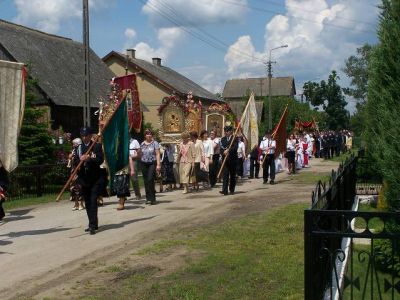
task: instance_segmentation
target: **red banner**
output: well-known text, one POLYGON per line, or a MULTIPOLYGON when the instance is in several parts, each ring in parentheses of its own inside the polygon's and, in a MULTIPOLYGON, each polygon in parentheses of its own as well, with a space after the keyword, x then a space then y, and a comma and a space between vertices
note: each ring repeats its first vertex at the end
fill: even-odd
POLYGON ((114 83, 118 84, 119 88, 123 94, 126 98, 127 107, 129 124, 129 130, 132 130, 132 127, 136 132, 140 132, 142 121, 142 112, 140 107, 140 103, 138 91, 136 81, 136 74, 130 74, 123 76, 114 78, 114 83))
POLYGON ((316 125, 314 121, 295 121, 295 129, 299 130, 310 129, 315 129, 316 127, 316 125))
POLYGON ((279 122, 274 129, 272 133, 272 137, 276 140, 276 149, 275 154, 278 155, 285 152, 286 150, 287 134, 287 130, 286 126, 288 113, 288 108, 286 105, 284 112, 283 112, 279 122))

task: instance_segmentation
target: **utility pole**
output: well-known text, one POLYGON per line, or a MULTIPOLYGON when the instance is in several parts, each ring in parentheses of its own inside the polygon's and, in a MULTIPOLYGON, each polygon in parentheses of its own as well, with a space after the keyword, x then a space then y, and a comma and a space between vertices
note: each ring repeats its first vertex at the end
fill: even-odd
POLYGON ((278 47, 277 47, 270 50, 269 55, 269 61, 267 62, 268 80, 268 84, 269 92, 268 90, 269 102, 269 118, 268 116, 269 121, 268 126, 268 130, 272 131, 272 82, 272 63, 276 63, 271 60, 272 55, 272 51, 277 49, 284 48, 288 47, 288 45, 283 45, 278 47))
POLYGON ((91 116, 90 93, 90 68, 89 45, 89 9, 88 0, 83 0, 83 37, 84 59, 84 97, 83 118, 84 126, 91 126, 91 116))
POLYGON ((270 58, 268 62, 267 61, 268 80, 268 90, 269 106, 268 110, 269 114, 268 119, 268 130, 271 131, 272 129, 272 86, 272 63, 276 63, 271 61, 271 56, 270 54, 270 58))

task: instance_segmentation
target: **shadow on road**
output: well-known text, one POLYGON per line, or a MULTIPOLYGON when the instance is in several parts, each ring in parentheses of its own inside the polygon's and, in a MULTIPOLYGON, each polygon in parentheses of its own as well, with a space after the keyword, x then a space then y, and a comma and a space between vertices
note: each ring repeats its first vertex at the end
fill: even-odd
POLYGON ((99 232, 109 230, 118 229, 130 224, 138 222, 147 220, 152 219, 157 216, 157 215, 149 217, 136 219, 126 221, 116 224, 108 224, 103 226, 99 226, 99 232))
POLYGON ((16 238, 24 236, 42 235, 56 232, 65 231, 73 229, 74 228, 51 228, 47 229, 31 230, 16 232, 10 232, 6 234, 0 234, 0 237, 16 238))

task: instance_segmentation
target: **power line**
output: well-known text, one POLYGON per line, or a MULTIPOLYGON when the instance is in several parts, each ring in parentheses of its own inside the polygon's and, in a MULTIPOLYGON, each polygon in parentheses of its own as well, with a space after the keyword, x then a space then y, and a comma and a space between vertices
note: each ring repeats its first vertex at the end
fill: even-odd
MULTIPOLYGON (((266 12, 273 15, 282 14, 282 13, 276 11, 254 6, 249 5, 245 5, 240 3, 227 0, 220 0, 220 1, 234 5, 251 9, 260 12, 266 12)), ((368 33, 375 33, 375 31, 368 30, 364 30, 358 29, 360 30, 355 30, 354 28, 343 26, 333 24, 325 23, 324 25, 338 28, 339 29, 353 31, 368 33)), ((322 23, 302 17, 301 17, 290 15, 289 14, 290 17, 308 22, 317 24, 321 24, 322 23)))
MULTIPOLYGON (((176 18, 169 13, 148 2, 146 4, 145 0, 138 0, 143 4, 148 6, 154 11, 165 18, 169 21, 176 26, 180 28, 192 36, 202 41, 212 47, 225 53, 230 46, 221 40, 204 30, 195 25, 194 23, 189 21, 186 17, 181 15, 175 10, 171 7, 164 3, 161 3, 161 1, 156 1, 165 8, 172 12, 177 18, 176 18), (185 19, 188 25, 201 32, 200 33, 185 26, 179 19, 185 19)), ((231 47, 231 50, 243 56, 246 56, 250 58, 255 61, 265 63, 265 61, 254 56, 252 56, 247 53, 231 47)))
MULTIPOLYGON (((336 16, 337 19, 339 19, 351 22, 357 23, 361 23, 373 26, 375 26, 375 24, 373 23, 347 18, 342 17, 340 16, 336 16)), ((308 9, 301 8, 301 6, 296 5, 292 6, 295 7, 297 10, 302 11, 313 14, 318 15, 320 14, 320 12, 311 10, 306 10, 308 9)), ((286 5, 281 3, 277 3, 272 1, 264 0, 256 0, 256 1, 264 3, 266 2, 272 5, 286 8, 286 5)), ((373 7, 375 7, 372 5, 368 5, 373 7)))

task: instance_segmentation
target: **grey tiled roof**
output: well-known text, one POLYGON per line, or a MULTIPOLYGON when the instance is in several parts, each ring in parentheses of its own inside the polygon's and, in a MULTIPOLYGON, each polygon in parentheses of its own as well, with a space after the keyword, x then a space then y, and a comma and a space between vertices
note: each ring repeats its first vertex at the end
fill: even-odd
MULTIPOLYGON (((265 96, 269 94, 268 78, 257 78, 235 79, 228 80, 225 85, 222 95, 223 99, 234 98, 240 98, 252 91, 254 92, 256 96, 265 96)), ((272 96, 294 96, 296 93, 294 79, 293 77, 277 77, 271 79, 272 96)))
MULTIPOLYGON (((74 106, 84 106, 84 64, 83 59, 84 55, 82 43, 77 42, 67 38, 49 34, 5 21, 0 19, 0 45, 3 46, 16 61, 30 65, 30 75, 38 80, 38 84, 52 102, 57 105, 74 106)), ((92 51, 90 51, 90 58, 91 106, 98 107, 98 99, 100 96, 105 97, 110 93, 109 81, 114 75, 98 56, 92 51)))
MULTIPOLYGON (((129 63, 133 64, 138 68, 150 74, 159 80, 164 84, 176 92, 187 95, 186 94, 192 90, 193 96, 213 101, 222 101, 217 96, 186 77, 168 67, 162 65, 158 66, 150 62, 141 59, 133 58, 129 58, 129 63)), ((104 61, 108 59, 111 56, 115 56, 119 58, 124 61, 126 60, 126 56, 118 52, 112 51, 103 58, 104 61)))
MULTIPOLYGON (((235 117, 239 120, 241 117, 247 103, 247 101, 237 100, 238 101, 231 100, 233 101, 228 101, 230 108, 231 106, 232 112, 237 116, 235 117)), ((256 106, 258 123, 262 122, 261 121, 263 110, 263 101, 258 101, 258 100, 254 102, 256 102, 256 106)))

